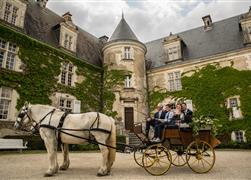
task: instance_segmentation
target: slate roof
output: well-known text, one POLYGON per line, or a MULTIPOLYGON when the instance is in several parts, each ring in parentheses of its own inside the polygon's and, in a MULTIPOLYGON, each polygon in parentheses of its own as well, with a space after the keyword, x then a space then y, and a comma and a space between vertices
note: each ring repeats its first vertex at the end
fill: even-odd
POLYGON ((123 14, 122 17, 120 21, 112 35, 110 39, 109 38, 109 42, 119 40, 133 40, 138 41, 137 37, 136 36, 124 18, 123 14))
MULTIPOLYGON (((176 34, 181 37, 186 46, 183 53, 184 60, 183 64, 184 63, 189 60, 204 57, 242 48, 244 47, 243 43, 243 39, 241 33, 239 29, 239 18, 242 16, 240 15, 223 20, 222 21, 214 22, 212 30, 204 31, 204 26, 193 29, 183 32, 176 34)), ((164 50, 163 44, 162 43, 165 37, 160 39, 145 43, 147 50, 146 59, 151 62, 153 68, 159 67, 161 66, 165 66, 166 56, 164 50)))
MULTIPOLYGON (((47 8, 42 8, 33 0, 29 0, 28 3, 25 17, 24 28, 24 32, 28 35, 36 39, 40 40, 53 46, 57 48, 59 47, 59 33, 53 28, 60 23, 63 22, 63 18, 47 8)), ((78 28, 78 34, 76 52, 76 56, 81 59, 95 65, 101 66, 102 62, 102 44, 98 38, 92 35, 79 27, 78 28)))

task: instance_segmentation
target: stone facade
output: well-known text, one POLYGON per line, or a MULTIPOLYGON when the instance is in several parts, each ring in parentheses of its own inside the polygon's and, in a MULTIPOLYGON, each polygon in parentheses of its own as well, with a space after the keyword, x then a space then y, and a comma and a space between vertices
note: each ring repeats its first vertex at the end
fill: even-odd
POLYGON ((104 55, 104 64, 108 66, 108 69, 112 69, 128 71, 130 75, 130 79, 131 83, 129 87, 124 86, 113 89, 116 96, 116 99, 113 105, 113 110, 119 112, 116 118, 120 120, 122 124, 121 130, 122 132, 125 125, 126 114, 125 109, 128 108, 133 108, 133 116, 132 123, 138 123, 143 121, 147 115, 146 92, 146 85, 145 62, 145 58, 146 48, 142 43, 128 40, 127 41, 115 42, 111 42, 105 45, 103 49, 104 55), (124 56, 124 51, 125 47, 130 48, 130 59, 126 59, 124 56))
MULTIPOLYGON (((117 114, 118 132, 122 134, 133 129, 133 124, 144 122, 148 115, 154 109, 148 109, 147 92, 156 89, 165 89, 169 91, 177 91, 182 90, 181 75, 190 76, 196 71, 210 64, 214 64, 222 67, 226 67, 230 66, 238 70, 251 70, 251 9, 246 13, 217 22, 213 22, 209 14, 203 17, 203 26, 183 32, 167 36, 160 39, 145 43, 140 42, 125 20, 124 15, 118 25, 110 39, 105 36, 98 38, 86 32, 74 24, 71 19, 72 15, 68 12, 61 16, 57 15, 46 8, 47 0, 30 1, 18 0, 4 0, 0 2, 0 14, 1 24, 11 26, 20 32, 49 45, 57 49, 63 50, 63 53, 73 56, 100 68, 105 65, 111 70, 121 70, 129 72, 125 77, 125 85, 113 89, 116 98, 113 104, 113 109, 117 114)), ((80 112, 80 103, 75 96, 60 91, 51 93, 52 105, 66 110, 70 105, 74 112, 80 112)), ((77 74, 78 68, 73 66, 71 70, 64 70, 63 63, 60 74, 55 77, 60 84, 74 88, 80 83, 84 81, 85 77, 77 74)), ((5 50, 1 45, 0 50, 3 54, 1 67, 17 72, 22 73, 25 65, 17 55, 18 49, 18 43, 15 55, 14 69, 6 68, 7 55, 9 42, 6 41, 7 45, 5 50)), ((17 112, 16 107, 19 96, 15 90, 11 89, 11 94, 7 121, 14 120, 17 112)), ((239 95, 227 98, 228 106, 236 100, 237 105, 241 105, 239 95)), ((240 120, 243 116, 241 109, 237 109, 230 117, 232 121, 235 115, 239 114, 240 120)), ((236 131, 232 137, 244 135, 245 133, 241 131, 236 131)), ((171 97, 167 97, 162 103, 174 102, 171 97)), ((192 100, 187 100, 188 107, 193 110, 192 100)), ((0 42, 5 41, 0 34, 0 42)))

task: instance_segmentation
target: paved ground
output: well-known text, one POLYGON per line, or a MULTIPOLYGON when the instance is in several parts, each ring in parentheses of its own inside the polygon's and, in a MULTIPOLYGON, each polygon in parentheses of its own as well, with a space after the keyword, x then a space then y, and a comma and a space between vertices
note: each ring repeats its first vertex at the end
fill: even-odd
MULTIPOLYGON (((70 153, 71 165, 69 171, 60 171, 56 176, 44 178, 43 175, 47 168, 47 157, 45 153, 33 154, 2 154, 0 151, 0 161, 1 165, 0 172, 0 180, 19 179, 49 179, 51 180, 58 179, 114 179, 118 180, 127 179, 169 179, 176 180, 180 179, 191 180, 211 179, 238 180, 251 179, 251 151, 216 151, 216 162, 213 169, 208 174, 197 174, 190 170, 188 166, 180 167, 180 168, 172 166, 166 174, 160 177, 156 177, 152 176, 134 162, 132 154, 125 154, 117 153, 117 158, 113 168, 112 174, 110 176, 102 177, 97 177, 96 174, 99 164, 101 156, 100 153, 70 153)), ((62 162, 61 154, 59 152, 59 162, 62 162)))

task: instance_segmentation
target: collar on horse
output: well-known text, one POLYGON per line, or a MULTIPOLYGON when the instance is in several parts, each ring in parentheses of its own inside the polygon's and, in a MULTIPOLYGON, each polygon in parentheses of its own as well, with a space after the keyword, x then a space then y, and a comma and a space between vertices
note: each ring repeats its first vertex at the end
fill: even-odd
POLYGON ((53 110, 47 113, 38 123, 28 116, 28 118, 32 121, 33 121, 31 129, 33 134, 37 132, 38 132, 39 128, 44 125, 42 124, 41 124, 45 119, 48 115, 50 115, 49 124, 50 127, 50 124, 52 116, 56 109, 53 109, 53 110))

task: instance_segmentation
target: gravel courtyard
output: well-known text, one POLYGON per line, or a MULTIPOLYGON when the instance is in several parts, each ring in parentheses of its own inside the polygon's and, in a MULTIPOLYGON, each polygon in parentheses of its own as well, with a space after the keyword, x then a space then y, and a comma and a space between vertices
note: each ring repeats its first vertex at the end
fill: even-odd
MULTIPOLYGON (((66 171, 61 171, 56 175, 52 177, 43 177, 43 173, 47 170, 48 165, 47 154, 43 153, 33 154, 34 153, 28 154, 19 153, 13 154, 4 154, 0 152, 0 163, 1 161, 0 176, 0 180, 19 179, 52 179, 50 180, 59 179, 120 179, 170 179, 174 180, 183 179, 187 180, 202 179, 222 179, 227 180, 231 179, 235 180, 246 179, 251 179, 251 151, 216 151, 216 162, 213 169, 208 174, 195 174, 188 166, 180 167, 180 168, 172 166, 166 174, 160 177, 156 177, 152 176, 134 162, 133 154, 125 154, 117 153, 116 161, 113 167, 112 175, 104 177, 97 177, 96 174, 100 162, 101 154, 92 152, 88 153, 85 152, 81 153, 71 153, 70 156, 71 162, 70 169, 66 171)), ((58 154, 59 162, 60 164, 62 161, 61 153, 58 154)))

